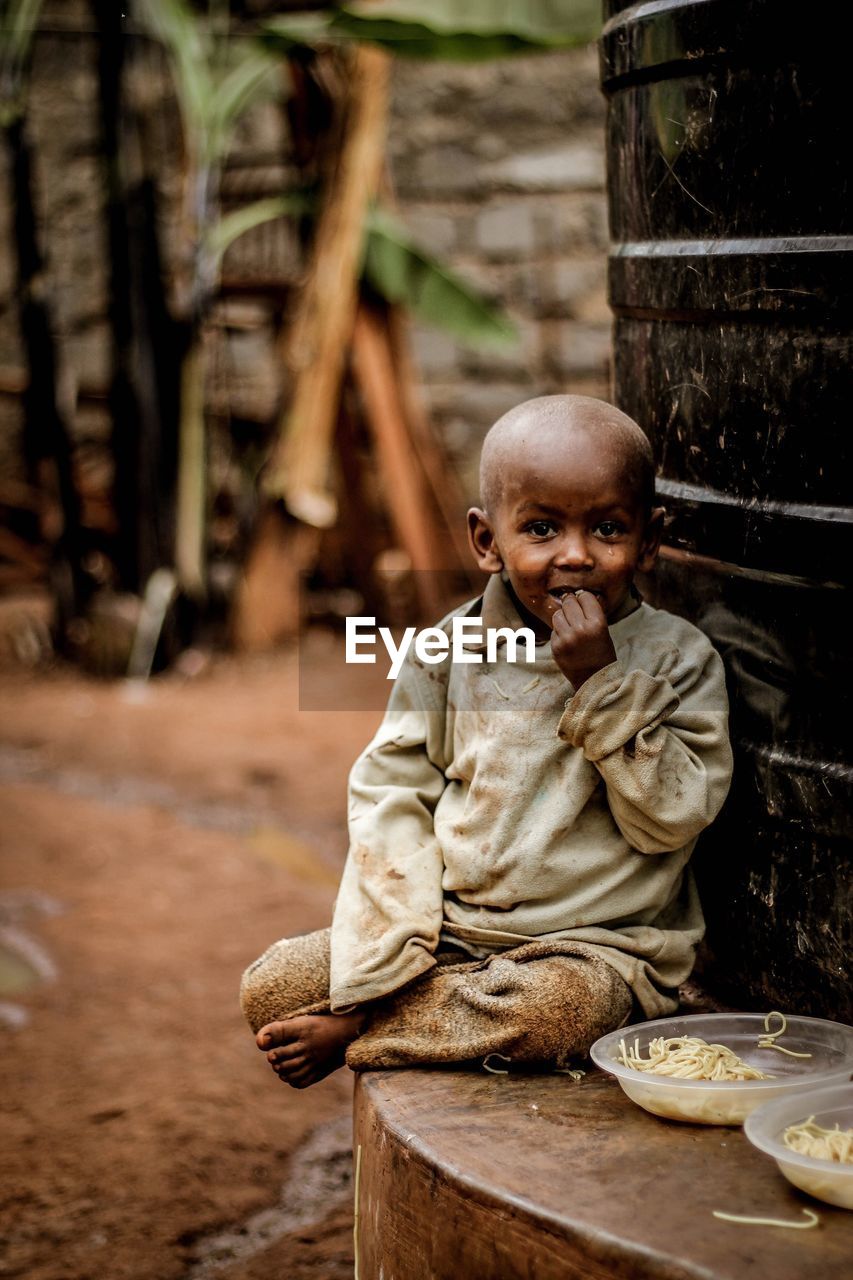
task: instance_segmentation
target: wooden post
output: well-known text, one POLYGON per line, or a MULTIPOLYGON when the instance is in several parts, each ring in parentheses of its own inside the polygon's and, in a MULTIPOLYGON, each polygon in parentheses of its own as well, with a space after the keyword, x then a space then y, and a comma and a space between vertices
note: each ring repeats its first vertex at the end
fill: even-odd
POLYGON ((313 264, 288 341, 288 363, 296 376, 293 398, 282 422, 282 430, 263 483, 268 495, 282 498, 291 515, 317 527, 328 527, 335 519, 336 503, 328 481, 330 456, 341 389, 358 297, 358 285, 367 207, 378 186, 384 155, 387 102, 388 58, 382 51, 360 46, 353 55, 345 131, 339 165, 326 196, 316 238, 313 264))
POLYGON ((444 568, 461 573, 476 594, 483 590, 483 576, 474 564, 465 529, 466 500, 455 471, 448 466, 416 389, 417 379, 411 343, 408 318, 400 307, 388 307, 388 335, 392 360, 396 373, 402 409, 409 427, 409 434, 424 473, 431 497, 446 529, 447 541, 444 568))
POLYGON ((409 428, 401 401, 386 327, 366 306, 362 306, 356 316, 353 338, 356 379, 363 398, 367 420, 376 445, 377 458, 384 480, 386 501, 397 534, 411 561, 418 600, 425 615, 436 619, 442 608, 441 571, 448 567, 442 556, 441 547, 422 473, 413 448, 409 428))
POLYGON ((293 324, 285 342, 285 361, 295 376, 294 391, 262 484, 267 499, 235 604, 233 635, 236 648, 264 649, 297 632, 299 624, 298 581, 315 557, 319 530, 334 523, 338 508, 329 483, 332 449, 343 375, 346 367, 356 306, 366 209, 377 188, 383 163, 387 106, 388 56, 364 45, 352 57, 339 166, 328 185, 314 245, 312 261, 293 324), (277 505, 281 500, 291 519, 277 505))
POLYGON ((203 600, 206 589, 206 561, 205 546, 207 495, 207 460, 204 397, 205 389, 205 359, 204 334, 199 329, 193 333, 181 367, 181 381, 179 439, 179 460, 175 548, 175 561, 179 585, 190 599, 203 600))

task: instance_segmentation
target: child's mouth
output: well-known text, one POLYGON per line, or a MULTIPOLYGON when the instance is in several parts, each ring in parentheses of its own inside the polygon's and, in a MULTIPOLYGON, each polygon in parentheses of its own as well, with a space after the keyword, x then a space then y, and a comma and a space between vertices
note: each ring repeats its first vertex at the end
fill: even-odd
POLYGON ((584 587, 559 586, 548 590, 548 594, 553 598, 560 601, 568 595, 577 595, 579 592, 584 591, 595 596, 601 600, 603 594, 598 590, 594 588, 584 587))

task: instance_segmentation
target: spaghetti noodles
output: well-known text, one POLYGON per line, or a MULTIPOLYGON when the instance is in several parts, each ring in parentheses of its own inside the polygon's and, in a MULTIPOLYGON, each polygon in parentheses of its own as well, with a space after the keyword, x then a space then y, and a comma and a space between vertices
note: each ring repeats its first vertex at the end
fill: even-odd
POLYGON ((681 1079, 724 1081, 760 1080, 773 1078, 746 1063, 732 1050, 725 1045, 709 1043, 698 1037, 681 1036, 667 1038, 659 1037, 649 1041, 647 1058, 641 1056, 638 1039, 630 1049, 622 1039, 619 1045, 619 1057, 623 1065, 633 1070, 681 1079))
MULTIPOLYGON (((730 1048, 721 1044, 709 1043, 699 1037, 679 1036, 667 1038, 659 1037, 648 1042, 648 1057, 641 1056, 638 1039, 630 1049, 623 1038, 619 1044, 619 1059, 623 1065, 633 1070, 680 1079, 719 1081, 773 1080, 774 1076, 746 1063, 730 1048)), ((756 1043, 760 1049, 775 1049, 792 1057, 811 1058, 811 1053, 794 1051, 775 1042, 787 1031, 787 1019, 781 1012, 773 1011, 765 1016, 765 1030, 756 1043), (780 1019, 781 1024, 775 1031, 771 1031, 771 1021, 774 1017, 780 1019)))
POLYGON ((853 1164, 853 1129, 841 1130, 837 1124, 831 1130, 816 1124, 813 1115, 806 1119, 785 1129, 783 1136, 783 1142, 790 1150, 815 1159, 827 1160, 842 1164, 853 1164))
POLYGON ((808 1058, 814 1056, 809 1052, 797 1052, 775 1042, 787 1031, 787 1018, 780 1011, 772 1011, 765 1016, 765 1033, 757 1042, 759 1048, 771 1048, 793 1057, 808 1058), (774 1032, 770 1032, 770 1022, 773 1017, 781 1019, 781 1026, 774 1032))
POLYGON ((721 1211, 712 1211, 714 1217, 725 1221, 749 1225, 763 1225, 797 1229, 807 1229, 817 1226, 820 1222, 818 1215, 809 1209, 803 1207, 802 1212, 806 1216, 806 1221, 795 1221, 758 1217, 736 1215, 721 1211))

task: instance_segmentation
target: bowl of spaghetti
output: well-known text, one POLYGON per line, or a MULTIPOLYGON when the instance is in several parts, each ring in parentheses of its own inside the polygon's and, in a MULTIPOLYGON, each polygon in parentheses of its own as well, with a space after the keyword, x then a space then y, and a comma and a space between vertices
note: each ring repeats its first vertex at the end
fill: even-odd
POLYGON ((597 1066, 615 1076, 626 1095, 645 1110, 668 1119, 712 1125, 739 1125, 762 1103, 803 1089, 848 1081, 853 1071, 853 1027, 827 1020, 774 1012, 769 1014, 745 1013, 690 1014, 636 1024, 607 1034, 592 1046, 590 1055, 597 1066))
POLYGON ((761 1106, 748 1116, 744 1126, 747 1137, 753 1145, 774 1159, 783 1175, 796 1187, 825 1202, 853 1210, 853 1084, 845 1084, 800 1092, 773 1100, 761 1106))

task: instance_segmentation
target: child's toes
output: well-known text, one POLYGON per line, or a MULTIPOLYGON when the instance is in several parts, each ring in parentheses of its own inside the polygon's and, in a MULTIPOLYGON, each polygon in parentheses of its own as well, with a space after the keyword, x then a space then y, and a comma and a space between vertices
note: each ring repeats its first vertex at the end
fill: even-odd
POLYGON ((313 1063, 308 1062, 293 1070, 286 1073, 281 1073, 280 1078, 282 1081, 295 1088, 302 1088, 307 1087, 315 1081, 315 1069, 313 1063))
POLYGON ((266 1055, 269 1062, 275 1066, 277 1063, 300 1056, 304 1054, 305 1046, 299 1041, 280 1046, 268 1051, 266 1055))
POLYGON ((256 1037, 256 1043, 261 1050, 269 1050, 287 1042, 289 1035, 286 1022, 279 1021, 268 1024, 260 1029, 256 1037))
POLYGON ((273 1066, 274 1071, 282 1081, 286 1081, 290 1082, 294 1076, 300 1075, 309 1065, 304 1058, 294 1060, 290 1060, 273 1066))
POLYGON ((290 1058, 271 1063, 271 1067, 275 1073, 281 1076, 292 1074, 293 1072, 301 1069, 307 1063, 303 1055, 298 1057, 290 1058))

